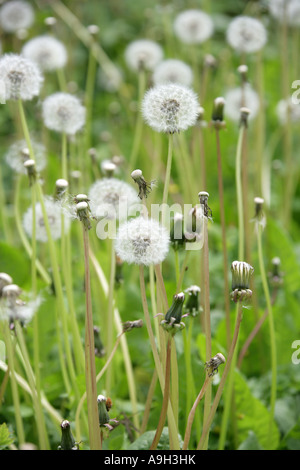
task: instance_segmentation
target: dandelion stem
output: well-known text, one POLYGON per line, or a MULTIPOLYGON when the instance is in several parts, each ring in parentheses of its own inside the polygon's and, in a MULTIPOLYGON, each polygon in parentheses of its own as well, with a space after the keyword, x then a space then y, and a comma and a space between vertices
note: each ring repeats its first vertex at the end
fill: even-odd
MULTIPOLYGON (((113 315, 114 293, 115 272, 116 262, 116 257, 114 247, 114 240, 109 240, 110 244, 110 274, 109 287, 108 298, 107 321, 107 343, 106 347, 108 356, 110 354, 112 349, 113 331, 113 315)), ((110 395, 112 378, 112 371, 111 367, 107 370, 106 379, 106 392, 108 396, 110 395)))
POLYGON ((219 131, 220 130, 216 129, 216 142, 217 150, 218 172, 218 182, 220 205, 220 213, 222 233, 222 242, 223 262, 224 284, 225 311, 226 324, 227 342, 227 347, 229 347, 230 341, 230 309, 229 292, 228 269, 228 262, 226 229, 225 214, 224 192, 223 183, 222 161, 220 143, 220 138, 219 131))
MULTIPOLYGON (((162 392, 163 392, 165 383, 165 379, 156 345, 154 336, 153 334, 150 316, 148 308, 146 293, 144 277, 144 270, 142 265, 139 266, 140 272, 140 284, 142 301, 145 319, 148 333, 152 350, 154 360, 162 392)), ((179 450, 180 446, 179 444, 178 433, 176 423, 171 405, 169 402, 168 409, 168 418, 169 426, 170 440, 172 440, 174 446, 174 450, 179 450)))
POLYGON ((210 378, 207 374, 206 377, 202 387, 190 411, 188 418, 184 439, 182 450, 187 450, 189 444, 192 426, 197 408, 206 391, 208 385, 210 381, 210 378))
POLYGON ((89 241, 88 230, 82 223, 83 233, 84 252, 85 270, 85 296, 86 306, 85 329, 85 372, 87 396, 88 416, 89 434, 90 450, 97 450, 101 449, 101 441, 100 437, 97 400, 96 370, 95 369, 95 355, 94 336, 93 323, 92 306, 90 282, 89 251, 89 241))
POLYGON ((16 424, 16 428, 19 447, 25 442, 25 435, 22 417, 20 406, 20 402, 18 388, 16 379, 15 374, 14 357, 15 357, 13 345, 11 337, 11 333, 7 322, 3 322, 3 331, 5 340, 7 356, 8 368, 10 374, 10 378, 12 393, 14 408, 14 412, 16 424))
POLYGON ((172 339, 169 333, 167 344, 166 360, 165 371, 165 384, 164 388, 163 399, 159 421, 155 435, 152 443, 149 450, 156 450, 158 444, 162 433, 166 418, 170 391, 170 381, 171 355, 171 351, 172 339))
POLYGON ((141 141, 143 127, 143 123, 142 114, 140 108, 143 96, 145 91, 146 85, 146 73, 144 69, 140 69, 138 75, 138 110, 136 120, 134 135, 133 145, 131 153, 129 160, 129 166, 130 170, 135 169, 136 165, 136 161, 141 141))
POLYGON ((169 133, 168 140, 168 150, 167 163, 165 176, 165 180, 163 194, 162 205, 163 203, 162 212, 162 225, 166 225, 166 205, 168 201, 168 196, 170 180, 171 172, 172 161, 173 149, 173 135, 169 133))
POLYGON ((241 165, 243 142, 246 128, 244 124, 241 124, 239 132, 237 148, 236 153, 236 192, 237 196, 238 216, 238 230, 239 234, 238 245, 238 259, 243 261, 244 257, 244 229, 243 206, 243 200, 241 178, 241 165))
POLYGON ((274 418, 275 404, 276 400, 277 372, 276 342, 272 304, 265 269, 263 257, 262 238, 262 232, 263 228, 261 224, 257 223, 257 237, 258 253, 260 270, 263 287, 264 292, 266 301, 268 314, 269 326, 271 349, 271 368, 272 372, 271 389, 270 414, 270 419, 268 437, 268 445, 270 450, 272 443, 272 436, 274 423, 273 422, 274 418))
POLYGON ((41 450, 49 450, 49 444, 48 437, 46 431, 42 409, 40 404, 38 392, 36 388, 36 380, 33 371, 31 367, 30 361, 21 325, 17 322, 15 322, 15 326, 17 337, 21 352, 24 366, 30 387, 32 391, 32 395, 33 403, 35 411, 35 418, 37 426, 39 443, 41 450))
POLYGON ((224 388, 227 376, 230 370, 231 365, 234 354, 239 333, 240 326, 242 319, 242 304, 238 302, 237 307, 237 316, 235 325, 235 329, 232 338, 232 340, 225 366, 216 394, 206 421, 205 421, 201 437, 196 450, 202 450, 208 433, 216 411, 224 388))

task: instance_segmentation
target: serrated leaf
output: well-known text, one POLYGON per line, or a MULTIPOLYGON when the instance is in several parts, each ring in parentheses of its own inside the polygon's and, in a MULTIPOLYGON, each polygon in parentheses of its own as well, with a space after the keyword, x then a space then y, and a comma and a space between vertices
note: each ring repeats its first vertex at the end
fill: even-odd
POLYGON ((257 437, 259 443, 263 448, 268 450, 277 449, 279 442, 279 432, 275 420, 273 423, 273 433, 271 441, 270 448, 268 448, 269 442, 268 436, 270 419, 270 414, 268 410, 262 402, 258 398, 254 397, 245 379, 237 371, 235 374, 235 399, 237 418, 238 438, 240 443, 246 440, 250 431, 252 431, 257 437))
POLYGON ((7 423, 4 423, 0 425, 0 449, 2 450, 6 448, 14 442, 14 439, 9 430, 6 424, 7 423))

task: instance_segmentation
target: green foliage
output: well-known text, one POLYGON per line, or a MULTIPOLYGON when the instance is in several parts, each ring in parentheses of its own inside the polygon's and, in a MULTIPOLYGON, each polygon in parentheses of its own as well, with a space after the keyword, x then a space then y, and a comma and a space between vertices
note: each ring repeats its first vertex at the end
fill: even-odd
POLYGON ((12 435, 8 428, 6 423, 2 423, 4 424, 0 424, 0 450, 2 450, 6 449, 12 444, 13 444, 15 438, 12 435))

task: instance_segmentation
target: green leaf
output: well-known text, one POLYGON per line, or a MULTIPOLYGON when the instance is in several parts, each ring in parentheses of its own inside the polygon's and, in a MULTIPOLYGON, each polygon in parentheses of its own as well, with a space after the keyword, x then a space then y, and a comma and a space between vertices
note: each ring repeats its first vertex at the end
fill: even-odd
POLYGON ((2 450, 6 448, 14 442, 14 438, 11 434, 6 424, 7 423, 4 423, 0 425, 0 449, 2 450))
POLYGON ((5 272, 10 275, 15 283, 21 286, 26 283, 29 277, 30 271, 30 261, 25 251, 19 249, 13 246, 11 246, 3 242, 0 242, 0 256, 1 264, 0 271, 5 272))
POLYGON ((240 444, 247 439, 251 430, 257 437, 257 439, 261 447, 268 450, 277 449, 279 442, 279 432, 275 420, 273 424, 273 432, 270 449, 268 447, 268 437, 270 418, 270 413, 262 402, 257 398, 253 396, 245 379, 236 371, 235 378, 235 397, 237 417, 238 437, 240 444))
MULTIPOLYGON (((128 450, 149 450, 156 432, 155 430, 151 430, 146 432, 142 435, 130 445, 127 449, 128 450)), ((157 450, 169 450, 169 437, 168 428, 164 426, 161 436, 160 440, 157 447, 157 450)), ((179 435, 180 441, 180 446, 182 443, 180 436, 179 435)))
POLYGON ((263 450, 263 449, 260 444, 255 433, 253 431, 249 431, 248 437, 242 442, 238 448, 238 450, 263 450))

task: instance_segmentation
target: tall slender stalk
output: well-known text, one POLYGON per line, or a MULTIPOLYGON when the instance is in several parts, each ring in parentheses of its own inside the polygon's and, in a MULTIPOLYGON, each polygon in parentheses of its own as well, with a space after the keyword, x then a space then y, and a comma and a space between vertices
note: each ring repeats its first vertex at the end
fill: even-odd
MULTIPOLYGON (((110 273, 109 288, 108 297, 107 320, 107 343, 106 347, 108 356, 110 354, 112 349, 113 335, 113 316, 114 294, 115 273, 116 261, 116 257, 114 247, 114 239, 109 240, 110 244, 110 273)), ((112 369, 110 366, 107 371, 106 378, 106 394, 109 396, 111 388, 112 376, 112 369)))
POLYGON ((162 433, 166 418, 168 406, 169 397, 170 389, 170 379, 171 357, 171 341, 172 339, 169 333, 167 344, 166 360, 165 373, 165 384, 163 396, 163 399, 159 421, 153 441, 150 447, 150 450, 155 450, 158 444, 162 433))
POLYGON ((187 450, 189 444, 192 426, 196 412, 197 408, 205 393, 210 380, 210 378, 207 374, 206 377, 202 387, 191 409, 188 417, 186 429, 184 439, 182 450, 187 450))
POLYGON ((19 447, 25 442, 25 434, 23 422, 20 405, 20 401, 18 387, 15 375, 15 371, 14 356, 15 358, 13 343, 11 337, 11 333, 7 322, 3 322, 3 331, 4 335, 7 354, 8 368, 10 375, 10 381, 12 390, 12 394, 14 409, 17 435, 19 447))
POLYGON ((277 390, 276 391, 277 383, 277 365, 276 344, 275 331, 273 313, 271 298, 268 285, 264 262, 263 258, 262 235, 263 226, 259 223, 257 225, 257 236, 258 254, 260 270, 263 288, 267 306, 269 324, 269 328, 271 348, 271 368, 272 372, 271 389, 270 414, 270 418, 268 436, 268 442, 269 450, 271 447, 272 437, 274 422, 273 424, 274 418, 275 406, 277 390))
MULTIPOLYGON (((144 313, 146 324, 151 346, 156 369, 158 376, 162 392, 163 392, 165 384, 165 379, 161 363, 157 349, 155 339, 153 333, 150 316, 148 308, 146 293, 144 277, 144 269, 141 264, 139 268, 140 274, 140 284, 142 301, 144 313)), ((180 448, 178 435, 178 431, 172 408, 169 401, 168 410, 168 417, 169 427, 170 441, 172 440, 174 446, 174 450, 179 450, 180 448)))
POLYGON ((222 161, 220 143, 219 129, 215 128, 216 138, 217 153, 218 169, 218 182, 220 205, 220 213, 222 233, 222 246, 223 260, 224 288, 225 310, 226 325, 227 343, 228 348, 230 344, 230 338, 231 334, 230 329, 230 307, 229 294, 228 265, 227 242, 226 231, 225 212, 224 193, 223 182, 222 161))
POLYGON ((129 161, 129 166, 130 172, 136 168, 136 162, 141 142, 143 126, 143 122, 142 115, 140 108, 143 96, 145 91, 146 85, 146 71, 141 67, 138 74, 138 109, 135 126, 133 144, 129 161))
POLYGON ((88 416, 89 434, 90 450, 101 450, 101 441, 100 437, 99 424, 97 400, 96 370, 95 367, 95 353, 94 336, 93 323, 92 306, 90 280, 89 253, 89 242, 88 229, 82 224, 83 232, 84 253, 85 269, 85 300, 86 306, 85 329, 85 374, 86 382, 87 400, 88 416))
POLYGON ((224 370, 213 402, 207 419, 204 425, 201 437, 196 450, 202 450, 204 447, 205 441, 215 414, 223 392, 227 376, 230 370, 232 361, 234 354, 239 333, 240 326, 242 319, 242 303, 239 302, 237 305, 237 316, 236 320, 234 333, 233 333, 231 345, 228 354, 224 370))
POLYGON ((171 171, 172 164, 173 148, 173 135, 169 133, 168 140, 168 149, 167 162, 164 186, 162 204, 162 225, 165 225, 166 221, 166 206, 168 199, 171 171))

